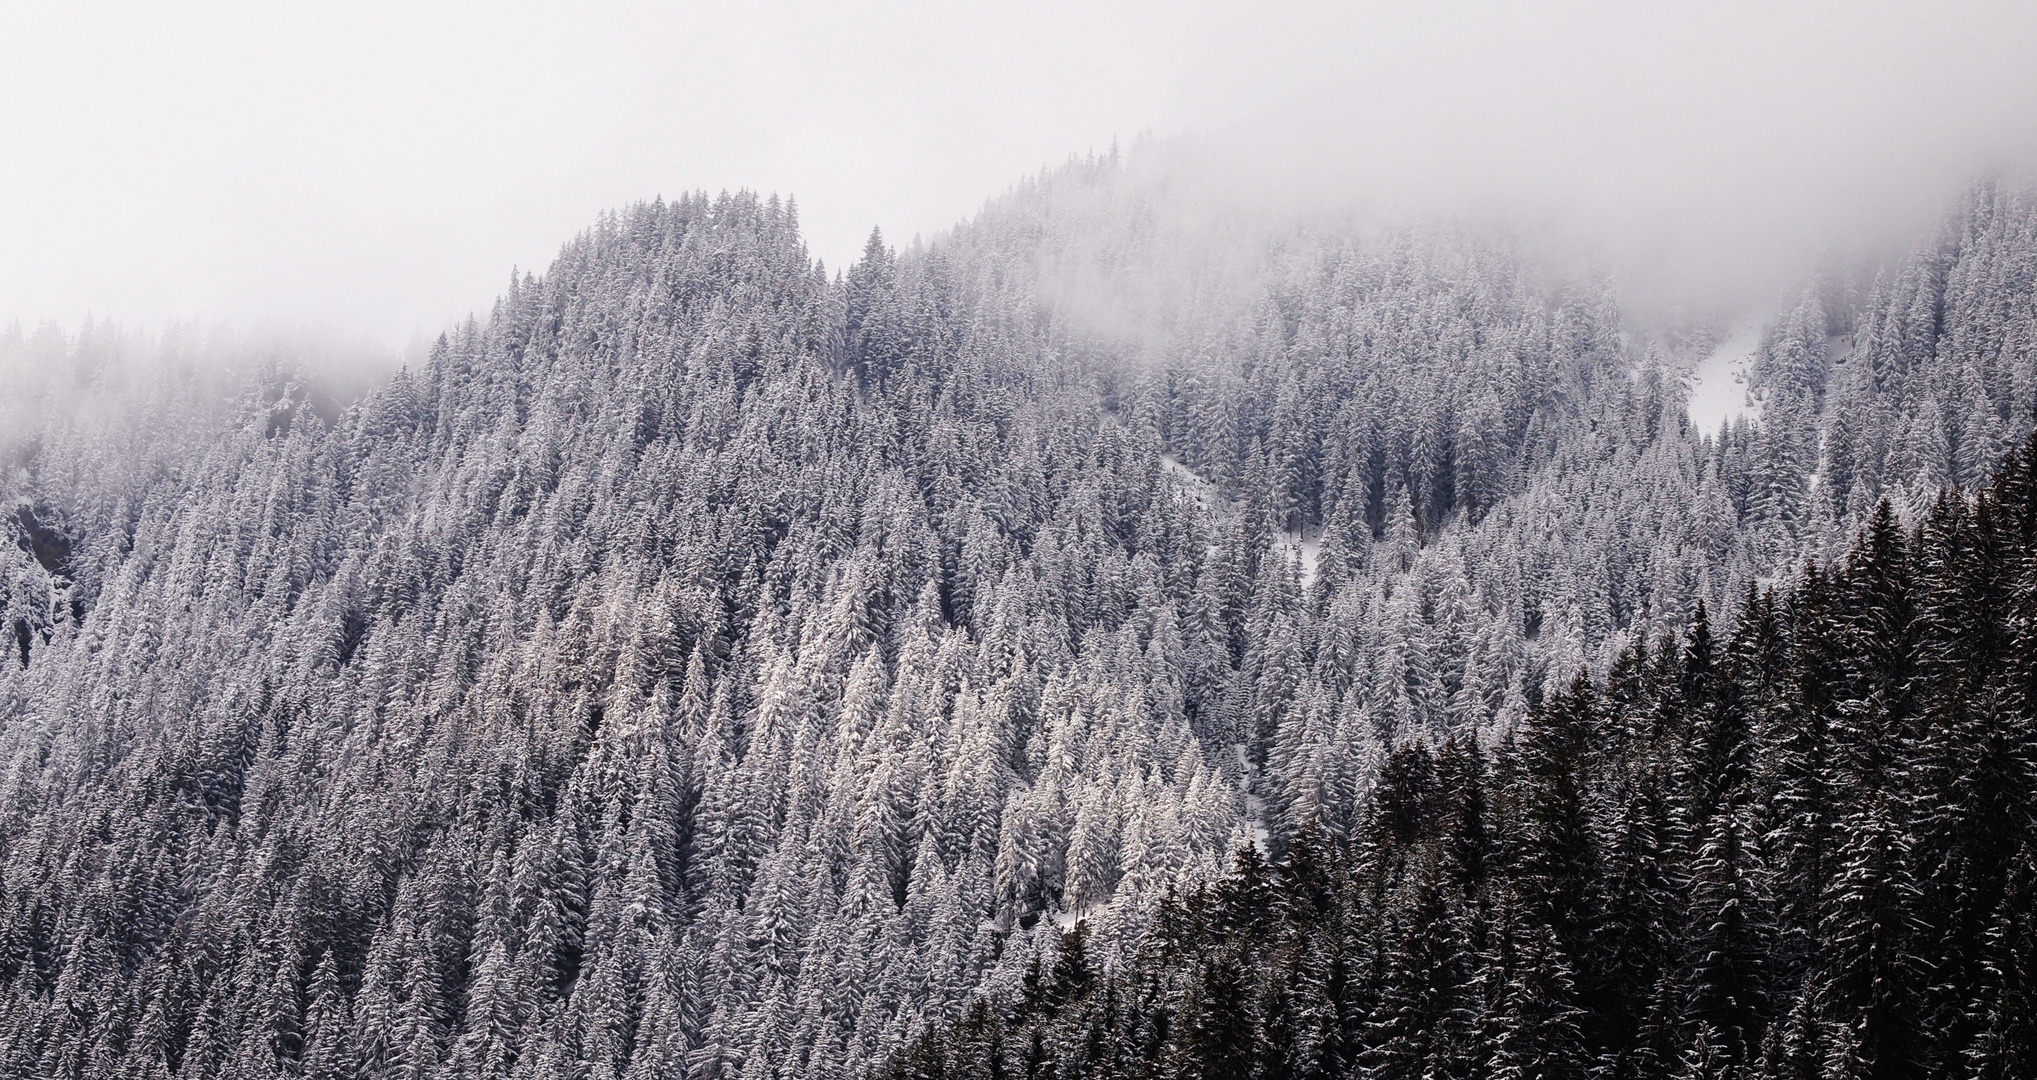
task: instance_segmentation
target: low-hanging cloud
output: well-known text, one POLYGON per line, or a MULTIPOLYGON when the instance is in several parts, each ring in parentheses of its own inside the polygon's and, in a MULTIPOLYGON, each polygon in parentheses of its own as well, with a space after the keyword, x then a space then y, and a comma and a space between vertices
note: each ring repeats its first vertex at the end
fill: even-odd
POLYGON ((1965 183, 1988 173, 2028 170, 2037 141, 2037 79, 2027 62, 2027 43, 2037 39, 2037 8, 2013 4, 1444 4, 1392 12, 1351 12, 1325 33, 1295 12, 1241 31, 1204 96, 1221 129, 1241 172, 1286 201, 1407 212, 1498 216, 1617 268, 1625 282, 1663 302, 1729 307, 1767 302, 1818 257, 1869 255, 1917 240, 1965 183))
POLYGON ((1297 209, 1503 215, 1612 263, 1641 290, 1707 290, 1717 303, 1756 302, 1831 244, 1906 242, 1979 170, 2027 166, 2037 124, 2037 85, 2024 54, 2037 35, 2037 9, 2025 4, 1082 4, 1057 2, 987 8, 929 3, 704 5, 357 4, 317 12, 235 2, 144 8, 55 5, 7 14, 0 96, 0 320, 224 318, 322 323, 400 343, 490 302, 513 266, 538 267, 601 209, 654 195, 745 186, 796 195, 816 253, 839 267, 875 223, 896 239, 940 230, 1024 173, 1143 132, 1197 134, 1212 172, 1297 209))

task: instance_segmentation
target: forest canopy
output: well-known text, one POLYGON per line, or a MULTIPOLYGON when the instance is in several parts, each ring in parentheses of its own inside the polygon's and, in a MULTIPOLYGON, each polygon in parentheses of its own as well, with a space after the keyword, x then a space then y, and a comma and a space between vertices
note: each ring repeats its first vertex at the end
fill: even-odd
POLYGON ((1716 350, 1725 327, 1637 325, 1605 275, 1541 269, 1511 237, 1437 221, 1363 232, 1301 227, 1245 249, 1165 228, 1168 193, 1107 155, 1029 181, 936 241, 894 249, 880 233, 840 275, 810 260, 791 204, 746 193, 643 203, 610 214, 407 367, 344 406, 286 357, 220 370, 79 335, 0 333, 0 372, 39 371, 0 451, 0 1073, 42 1077, 858 1077, 886 1070, 1174 1070, 1168 1074, 1566 1075, 2017 1075, 2028 1068, 2029 719, 2020 672, 2031 507, 2027 439, 2037 405, 2037 203, 2009 184, 1979 183, 1917 252, 1870 275, 1811 276, 1757 336, 1743 411, 1718 431, 1689 422, 1685 372, 1716 350))

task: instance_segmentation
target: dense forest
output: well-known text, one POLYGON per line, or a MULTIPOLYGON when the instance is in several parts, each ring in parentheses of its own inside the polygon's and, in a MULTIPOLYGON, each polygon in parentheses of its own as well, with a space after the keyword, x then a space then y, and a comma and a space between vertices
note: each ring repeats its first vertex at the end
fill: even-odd
MULTIPOLYGON (((1790 859, 1851 857, 1868 789, 1888 792, 1886 857, 1909 949, 1944 928, 1921 920, 1994 918, 1995 901, 1965 894, 2026 888, 2004 849, 1951 872, 1971 811, 1933 808, 1938 773, 1912 774, 1936 709, 2014 734, 2009 677, 1983 655, 1957 691, 1917 675, 1853 674, 1787 699, 1813 596, 1850 612, 1858 557, 1843 571, 1816 570, 1714 657, 1687 631, 1693 611, 1735 612, 1807 563, 1838 566, 1855 532, 1908 552, 1914 522, 2023 505, 2005 495, 1989 510, 1939 494, 1991 474, 2037 413, 2037 205, 2007 186, 1977 185, 1943 230, 1876 278, 1813 279, 1765 332, 1748 384, 1755 401, 1721 432, 1689 422, 1681 373, 1715 345, 1719 328, 1631 326, 1601 275, 1550 271, 1506 237, 1449 224, 1267 225, 1233 234, 1188 211, 1163 176, 1113 155, 1042 174, 956 228, 900 251, 873 233, 863 257, 840 274, 808 258, 792 203, 740 194, 639 204, 605 217, 419 363, 351 396, 292 356, 172 334, 0 332, 8 423, 0 428, 0 1073, 60 1077, 862 1077, 911 1050, 996 1068, 971 1032, 1040 1030, 1042 1052, 1080 1072, 1066 1041, 1148 1022, 1158 995, 1203 993, 1188 959, 1231 954, 1239 986, 1280 928, 1308 924, 1285 956, 1383 963, 1419 883, 1436 949, 1486 981, 1448 988, 1452 1024, 1501 1018, 1500 984, 1534 970, 1551 988, 1550 1039, 1619 1068, 1665 1069, 1702 1041, 1713 1062, 1752 1064, 1803 1014, 1795 1047, 1881 1075, 2020 1035, 1980 1013, 1942 1032, 1935 1010, 2012 986, 2024 927, 1964 927, 1960 966, 1908 981, 1919 1002, 1872 1006, 1922 1027, 1865 1027, 1867 994, 1816 963, 1844 927, 1822 923, 1827 877, 1790 859), (1738 843, 1762 996, 1697 1012, 1686 931, 1712 845, 1738 843), (1844 724, 1884 723, 1827 707, 1868 686, 1900 696, 1874 777, 1846 772, 1844 724), (1483 799, 1478 881, 1446 879, 1441 838, 1483 799), (1545 792, 1570 784, 1557 854, 1535 854, 1545 792), (1831 722, 1826 742, 1774 755, 1763 741, 1796 721, 1831 722), (1595 919, 1635 931, 1609 969, 1595 919), (1621 882, 1612 868, 1659 854, 1658 881, 1621 882), (1760 706, 1703 705, 1753 679, 1760 706), (1092 1024, 1085 1009, 1135 1000, 1143 1012, 1092 1024), (1587 860, 1529 884, 1535 858, 1587 860), (1607 913, 1617 901, 1662 905, 1658 916, 1607 913)), ((1391 1043, 1345 1025, 1311 1042, 1254 1032, 1339 1063, 1391 1043)), ((1434 1059, 1474 1072, 1506 1043, 1449 1034, 1434 1059)), ((1938 533, 1914 541, 1918 589, 1955 580, 1930 569, 1938 533)), ((2009 590, 2020 548, 1984 528, 2009 590)))
POLYGON ((1584 672, 1492 743, 1405 741, 1382 764, 1356 830, 1340 841, 1305 827, 1275 864, 1244 844, 1228 877, 1168 895, 1129 962, 1105 969, 1090 958, 1083 922, 1033 964, 1017 991, 920 1040, 881 1075, 891 1078, 1016 1077, 2023 1077, 2037 1074, 2037 680, 2031 598, 2037 594, 2037 443, 2012 460, 1977 499, 1946 493, 1912 532, 1882 503, 1850 555, 1835 567, 1806 566, 1788 587, 1748 593, 1732 633, 1715 637, 1702 606, 1684 634, 1636 644, 1596 683, 1584 672))

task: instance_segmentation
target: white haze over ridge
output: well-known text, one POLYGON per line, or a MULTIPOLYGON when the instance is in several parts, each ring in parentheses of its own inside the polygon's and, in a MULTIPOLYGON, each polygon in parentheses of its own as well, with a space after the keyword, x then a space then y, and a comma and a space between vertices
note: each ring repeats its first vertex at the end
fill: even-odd
POLYGON ((33 5, 6 0, 0 25, 0 322, 108 316, 155 325, 176 318, 319 324, 397 344, 490 303, 514 265, 537 270, 600 210, 654 195, 742 187, 795 194, 815 253, 841 268, 876 223, 896 242, 942 230, 1022 174, 1145 132, 1198 134, 1206 167, 1259 202, 1285 208, 1497 215, 1616 266, 1636 291, 1710 290, 1719 305, 1762 303, 1835 237, 1910 240, 1974 171, 2026 163, 2037 111, 2027 45, 2037 38, 2037 6, 2024 3, 1846 4, 943 4, 566 5, 522 3, 356 3, 323 10, 251 3, 33 5))

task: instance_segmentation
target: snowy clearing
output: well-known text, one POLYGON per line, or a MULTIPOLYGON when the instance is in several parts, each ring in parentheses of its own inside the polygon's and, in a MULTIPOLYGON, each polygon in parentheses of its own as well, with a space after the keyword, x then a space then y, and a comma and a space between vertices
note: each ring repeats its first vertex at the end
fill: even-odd
MULTIPOLYGON (((1305 588, 1312 584, 1316 575, 1322 544, 1320 531, 1300 533, 1286 531, 1273 542, 1274 551, 1283 559, 1298 566, 1301 585, 1305 588)), ((1160 454, 1160 461, 1164 471, 1178 483, 1183 491, 1205 509, 1235 511, 1235 506, 1218 495, 1214 485, 1200 477, 1172 454, 1160 454)))
POLYGON ((1186 493, 1205 509, 1213 509, 1225 501, 1220 500, 1213 485, 1199 476, 1172 454, 1160 454, 1160 460, 1164 470, 1178 482, 1186 493))
POLYGON ((1706 434, 1715 434, 1734 419, 1743 415, 1759 415, 1759 403, 1750 394, 1746 381, 1753 358, 1760 345, 1761 333, 1758 327, 1736 330, 1686 376, 1689 392, 1687 413, 1694 430, 1706 434))
POLYGON ((1308 588, 1313 582, 1317 574, 1322 545, 1320 532, 1303 534, 1290 531, 1283 533, 1277 545, 1283 557, 1292 562, 1298 564, 1300 583, 1303 588, 1308 588))

